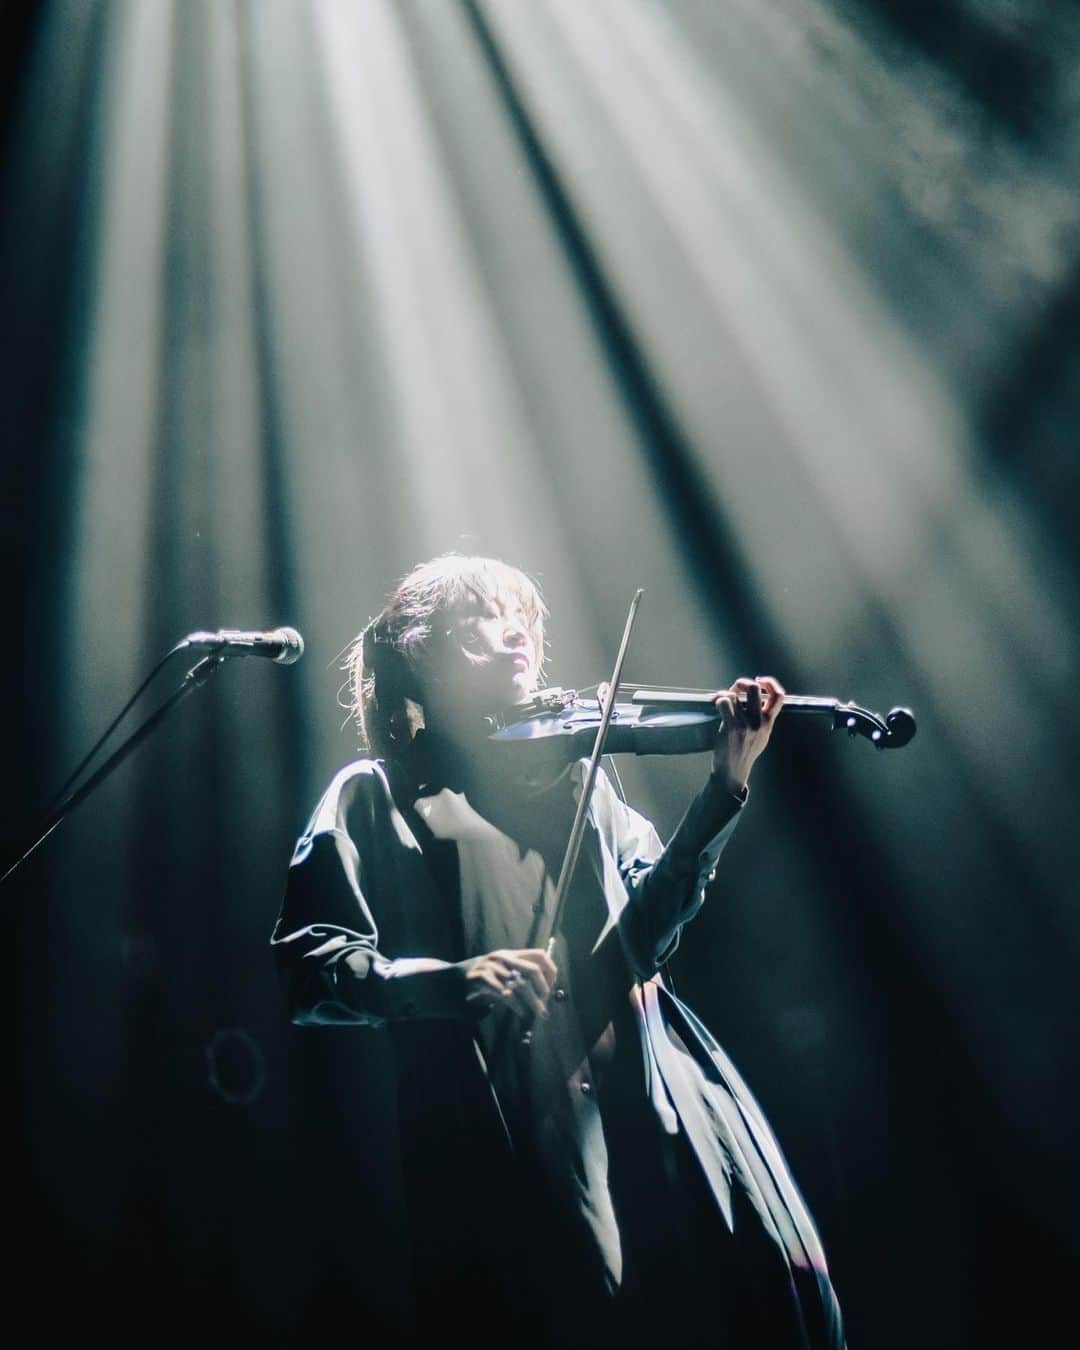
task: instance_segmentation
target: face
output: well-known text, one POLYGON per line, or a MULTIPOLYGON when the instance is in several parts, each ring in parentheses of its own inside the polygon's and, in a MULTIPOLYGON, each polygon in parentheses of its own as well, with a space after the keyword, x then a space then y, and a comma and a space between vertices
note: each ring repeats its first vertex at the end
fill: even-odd
POLYGON ((478 597, 451 612, 441 627, 446 641, 430 643, 427 678, 436 682, 439 698, 449 698, 467 709, 480 711, 511 706, 525 701, 533 695, 538 677, 538 661, 526 616, 511 595, 501 600, 488 600, 478 597))

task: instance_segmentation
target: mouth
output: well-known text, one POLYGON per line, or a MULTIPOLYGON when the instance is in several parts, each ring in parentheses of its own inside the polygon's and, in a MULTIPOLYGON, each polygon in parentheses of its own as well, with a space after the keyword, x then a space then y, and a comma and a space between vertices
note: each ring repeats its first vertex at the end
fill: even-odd
POLYGON ((512 661, 515 671, 519 673, 527 672, 530 668, 531 663, 527 655, 519 652, 512 655, 512 661))

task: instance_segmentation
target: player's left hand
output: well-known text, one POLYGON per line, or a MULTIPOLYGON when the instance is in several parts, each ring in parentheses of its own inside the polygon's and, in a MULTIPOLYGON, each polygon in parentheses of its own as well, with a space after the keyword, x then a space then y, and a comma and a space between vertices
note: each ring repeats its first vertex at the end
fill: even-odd
POLYGON ((738 678, 729 689, 718 694, 715 701, 720 717, 720 728, 712 759, 712 775, 722 777, 731 793, 741 794, 746 786, 753 764, 766 747, 786 693, 776 679, 770 676, 760 676, 755 679, 738 678))

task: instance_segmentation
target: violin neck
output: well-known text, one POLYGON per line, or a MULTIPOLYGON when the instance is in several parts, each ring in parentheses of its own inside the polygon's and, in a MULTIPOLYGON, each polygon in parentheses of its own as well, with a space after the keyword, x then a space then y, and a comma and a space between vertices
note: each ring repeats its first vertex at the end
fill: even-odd
MULTIPOLYGON (((714 704, 718 691, 681 691, 646 689, 641 688, 634 691, 630 701, 635 704, 661 705, 672 711, 699 711, 714 704)), ((780 711, 833 716, 842 703, 838 699, 818 696, 786 694, 780 711)), ((745 706, 748 698, 741 694, 738 701, 745 706)))
POLYGON ((842 702, 835 698, 806 695, 786 695, 780 712, 794 712, 833 715, 842 702))

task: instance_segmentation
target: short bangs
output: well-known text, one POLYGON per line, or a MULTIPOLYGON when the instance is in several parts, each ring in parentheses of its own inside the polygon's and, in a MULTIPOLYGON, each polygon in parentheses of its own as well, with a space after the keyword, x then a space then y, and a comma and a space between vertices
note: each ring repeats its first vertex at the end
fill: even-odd
POLYGON ((399 629, 398 643, 408 652, 417 643, 422 644, 430 634, 432 621, 478 601, 495 603, 503 607, 518 606, 529 628, 539 663, 543 660, 543 628, 548 612, 537 585, 521 570, 497 559, 447 554, 418 566, 397 587, 389 608, 399 620, 407 620, 399 629))

